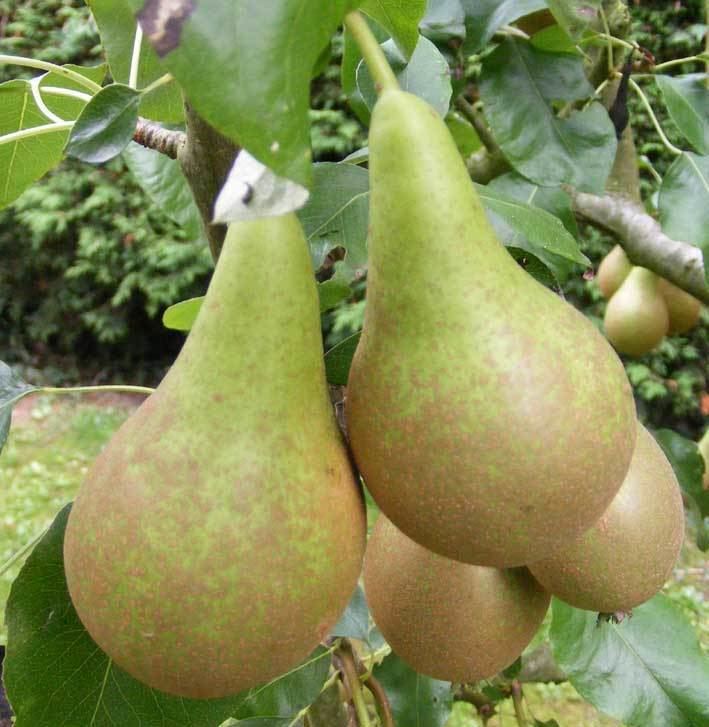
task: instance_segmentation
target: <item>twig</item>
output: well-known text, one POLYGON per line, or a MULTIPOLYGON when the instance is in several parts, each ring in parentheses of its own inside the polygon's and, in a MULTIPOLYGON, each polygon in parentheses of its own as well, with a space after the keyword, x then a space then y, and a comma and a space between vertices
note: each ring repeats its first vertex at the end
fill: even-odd
POLYGON ((390 703, 385 691, 378 680, 371 675, 366 679, 365 684, 372 694, 377 702, 382 723, 382 727, 395 727, 390 703))
POLYGON ((457 108, 473 126, 482 143, 489 152, 494 153, 499 152, 499 147, 493 137, 484 119, 478 110, 461 95, 455 99, 455 104, 457 108))
POLYGON ((133 138, 133 140, 145 147, 155 150, 173 159, 176 159, 181 148, 186 142, 186 135, 183 131, 166 129, 155 123, 143 118, 139 118, 133 138))

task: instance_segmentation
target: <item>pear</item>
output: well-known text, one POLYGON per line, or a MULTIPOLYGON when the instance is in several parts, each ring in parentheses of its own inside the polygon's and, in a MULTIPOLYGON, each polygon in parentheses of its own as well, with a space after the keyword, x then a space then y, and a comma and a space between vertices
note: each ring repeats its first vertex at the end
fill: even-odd
POLYGON ((636 436, 634 403, 622 363, 594 326, 580 313, 523 271, 496 238, 450 133, 434 109, 413 94, 387 88, 375 104, 369 136, 371 193, 367 306, 362 335, 351 366, 345 410, 352 452, 371 494, 387 517, 408 536, 435 553, 470 563, 500 567, 522 565, 542 557, 559 540, 573 540, 598 519, 619 489, 630 461, 636 436))
POLYGON ((572 545, 562 548, 552 557, 533 563, 529 567, 536 579, 554 595, 577 608, 608 613, 627 611, 649 599, 661 588, 669 577, 679 554, 684 535, 684 514, 681 492, 670 463, 652 436, 642 425, 638 423, 638 440, 628 473, 621 488, 608 509, 594 526, 572 545))
POLYGON ((68 588, 78 615, 95 641, 120 667, 153 688, 184 697, 213 698, 238 693, 280 675, 301 662, 326 635, 347 604, 359 576, 366 538, 364 503, 329 403, 323 363, 318 299, 306 242, 297 217, 290 215, 231 224, 204 303, 179 356, 157 389, 122 426, 89 470, 68 520, 64 551, 68 588))
POLYGON ((692 296, 663 278, 659 278, 658 288, 663 297, 668 309, 669 319, 669 334, 673 335, 687 332, 698 323, 701 313, 701 302, 692 296))
POLYGON ((604 326, 608 339, 619 352, 632 356, 639 356, 649 352, 658 345, 667 334, 669 329, 669 315, 666 303, 658 287, 659 277, 651 271, 641 267, 634 267, 608 303, 604 318, 604 326))
POLYGON ((707 429, 702 438, 698 443, 698 450, 704 461, 703 489, 709 490, 709 429, 707 429))
POLYGON ((505 570, 462 563, 435 554, 409 539, 384 516, 380 514, 367 546, 364 569, 364 582, 367 601, 375 622, 394 651, 416 671, 440 680, 470 682, 492 677, 515 661, 532 638, 543 621, 551 598, 524 567, 505 570))
POLYGON ((615 245, 600 263, 596 277, 597 283, 604 298, 610 299, 617 290, 628 275, 633 267, 624 250, 620 245, 615 245))

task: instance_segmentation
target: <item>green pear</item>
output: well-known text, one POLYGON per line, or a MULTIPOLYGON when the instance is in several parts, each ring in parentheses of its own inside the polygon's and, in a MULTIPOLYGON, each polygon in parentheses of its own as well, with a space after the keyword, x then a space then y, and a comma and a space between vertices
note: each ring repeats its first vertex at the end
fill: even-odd
POLYGON ((374 621, 394 651, 417 671, 440 680, 459 682, 470 682, 490 678, 514 662, 533 637, 543 620, 551 598, 524 567, 505 570, 463 563, 434 554, 407 537, 384 516, 380 514, 367 546, 364 569, 365 593, 374 621))
POLYGON ((704 461, 704 466, 703 485, 704 489, 709 490, 709 429, 707 429, 702 438, 698 443, 699 452, 704 461))
POLYGON ((701 302, 688 293, 663 278, 659 278, 658 288, 667 306, 669 317, 669 334, 672 335, 684 333, 692 329, 698 322, 701 315, 701 302))
POLYGON ((237 693, 267 681, 297 665, 325 638, 345 607, 358 580, 365 543, 365 513, 362 498, 334 417, 325 380, 318 299, 305 237, 295 214, 231 224, 206 297, 181 353, 157 389, 122 426, 89 470, 69 517, 64 549, 67 582, 79 617, 99 646, 122 668, 151 687, 184 697, 213 698, 237 693))
POLYGON ((621 285, 630 272, 633 267, 624 250, 620 245, 616 245, 612 249, 604 258, 600 263, 596 277, 597 283, 604 298, 610 299, 621 285))
POLYGON ((345 411, 352 451, 368 488, 384 514, 409 537, 438 554, 470 563, 500 567, 520 565, 542 558, 558 540, 573 540, 599 518, 621 485, 631 458, 636 435, 634 402, 622 364, 605 339, 585 317, 522 270, 497 239, 448 129, 432 107, 413 95, 399 90, 385 90, 374 107, 370 132, 370 226, 367 307, 362 335, 351 367, 345 411))
POLYGON ((651 271, 641 267, 634 267, 608 303, 604 317, 604 327, 608 339, 619 352, 632 356, 640 356, 654 349, 668 333, 669 325, 669 316, 667 306, 658 287, 659 277, 651 271))
POLYGON ((670 463, 653 437, 642 425, 638 423, 638 438, 635 452, 623 484, 610 506, 596 524, 572 545, 562 548, 552 557, 533 563, 529 567, 536 579, 554 595, 575 607, 600 612, 627 611, 649 599, 661 588, 669 577, 679 554, 684 535, 684 513, 681 492, 670 463))

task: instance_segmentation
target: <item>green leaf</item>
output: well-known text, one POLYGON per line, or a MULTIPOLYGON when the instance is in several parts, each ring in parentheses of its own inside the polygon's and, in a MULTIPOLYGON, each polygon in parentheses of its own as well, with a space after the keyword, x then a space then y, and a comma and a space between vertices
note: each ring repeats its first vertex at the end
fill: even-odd
POLYGON ((558 279, 566 279, 573 268, 569 263, 576 263, 590 268, 591 263, 581 251, 576 240, 566 229, 560 219, 549 212, 504 195, 488 187, 479 187, 480 196, 487 210, 503 220, 506 226, 496 228, 506 246, 520 248, 528 251, 544 263, 558 279))
POLYGON ((699 73, 676 77, 659 75, 655 77, 670 115, 676 126, 699 154, 709 154, 709 88, 705 85, 706 74, 699 73))
POLYGON ((317 59, 351 5, 347 0, 286 0, 265 3, 261 0, 242 0, 238 2, 172 2, 168 0, 127 0, 133 8, 140 11, 138 16, 144 31, 164 64, 177 80, 191 104, 200 116, 230 139, 238 142, 256 158, 279 175, 309 187, 311 180, 311 159, 308 111, 311 73, 317 59))
POLYGON ((308 203, 297 213, 309 242, 314 269, 320 268, 327 254, 336 247, 344 247, 346 255, 340 266, 340 280, 348 282, 363 274, 367 264, 366 241, 368 226, 369 183, 367 170, 352 164, 323 163, 314 165, 314 183, 308 203))
POLYGON ((340 303, 345 300, 350 296, 352 291, 349 284, 346 279, 343 280, 341 276, 335 275, 330 279, 318 284, 318 291, 320 306, 320 312, 323 313, 334 308, 340 303))
POLYGON ((566 53, 580 55, 580 53, 575 42, 569 36, 560 25, 555 24, 542 29, 534 34, 530 40, 531 44, 538 49, 556 53, 566 53))
POLYGON ((547 0, 547 5, 561 27, 573 38, 577 37, 590 25, 594 24, 598 19, 602 0, 547 0))
MULTIPOLYGON (((449 64, 435 45, 426 38, 422 37, 408 64, 392 40, 384 42, 381 46, 388 61, 395 73, 401 88, 422 98, 435 108, 441 116, 445 116, 449 108, 452 91, 449 64)), ((362 97, 370 110, 374 107, 377 97, 375 85, 366 63, 362 61, 357 68, 357 86, 362 97)))
MULTIPOLYGON (((56 71, 45 73, 41 78, 39 84, 43 99, 47 107, 54 113, 65 120, 73 120, 77 118, 89 100, 73 96, 59 95, 47 91, 47 89, 60 89, 91 96, 91 92, 84 86, 56 71)), ((106 64, 89 67, 80 66, 72 64, 67 64, 61 67, 79 74, 91 80, 100 85, 105 78, 107 70, 106 64)))
POLYGON ((485 113, 495 138, 507 159, 520 174, 541 185, 554 186, 564 183, 596 193, 602 192, 613 164, 617 143, 614 129, 607 112, 601 104, 594 102, 586 110, 573 112, 565 119, 555 115, 552 103, 577 101, 591 96, 593 91, 585 76, 581 57, 565 54, 549 53, 517 40, 507 39, 484 60, 480 88, 481 96, 485 104, 485 113))
POLYGON ((706 279, 709 284, 709 156, 698 156, 686 151, 674 161, 664 177, 660 188, 658 204, 661 225, 664 232, 672 238, 690 243, 702 249, 706 279))
POLYGON ((132 142, 124 149, 123 156, 136 181, 159 208, 169 217, 182 227, 191 240, 201 239, 204 235, 200 213, 186 179, 178 162, 156 151, 132 142))
POLYGON ((193 325, 205 296, 199 296, 181 301, 170 306, 164 311, 162 319, 163 324, 166 328, 181 331, 189 331, 193 325))
POLYGON ((369 617, 369 611, 363 589, 358 585, 345 611, 338 622, 331 631, 331 636, 353 638, 362 641, 367 641, 370 629, 369 617))
POLYGON ((482 146, 482 144, 473 126, 460 115, 456 112, 450 112, 445 119, 447 125, 451 133, 462 156, 467 157, 482 146))
POLYGON ((550 634, 554 658, 579 693, 600 710, 614 717, 630 727, 701 727, 709 722, 709 660, 703 655, 692 627, 665 596, 659 595, 633 610, 632 616, 617 624, 604 621, 598 622, 595 613, 572 608, 557 599, 553 599, 553 617, 550 634))
POLYGON ((662 429, 652 433, 663 450, 672 466, 685 497, 696 511, 697 543, 702 550, 709 548, 709 528, 705 520, 709 515, 709 490, 703 488, 704 460, 695 442, 685 438, 677 433, 667 429, 662 429))
POLYGON ((429 2, 426 12, 419 25, 420 32, 429 39, 438 42, 446 42, 454 38, 458 39, 465 38, 466 33, 465 20, 465 14, 460 0, 438 0, 438 2, 429 2))
POLYGON ((12 409, 15 403, 31 392, 37 390, 37 388, 25 382, 4 362, 0 361, 0 453, 1 453, 10 430, 12 409))
POLYGON ((402 726, 443 727, 450 714, 452 703, 451 683, 433 679, 416 672, 394 653, 385 658, 381 665, 374 668, 374 675, 384 688, 390 702, 395 723, 402 726))
POLYGON ((60 512, 47 533, 34 549, 12 587, 7 607, 8 644, 4 675, 6 689, 17 718, 17 727, 56 727, 60 725, 91 725, 95 727, 161 727, 218 725, 231 716, 243 719, 254 717, 293 717, 316 698, 327 675, 330 662, 330 652, 320 648, 299 667, 261 687, 228 698, 215 700, 193 700, 170 696, 148 688, 117 667, 94 643, 79 620, 69 598, 63 568, 63 539, 70 506, 60 512))
MULTIPOLYGON (((105 51, 114 82, 128 84, 130 69, 137 23, 128 0, 87 0, 99 30, 103 47, 105 51)), ((181 123, 184 119, 184 113, 181 90, 175 82, 160 87, 146 95, 141 96, 139 112, 142 116, 165 123, 181 123)), ((144 37, 140 47, 140 59, 137 82, 138 89, 144 88, 168 72, 159 60, 149 41, 144 37)))
POLYGON ((427 0, 365 0, 360 4, 360 9, 380 24, 392 37, 400 51, 407 59, 411 57, 417 45, 419 38, 418 26, 426 11, 427 0))
POLYGON ((66 153, 88 163, 98 164, 108 161, 122 152, 132 139, 137 123, 140 97, 137 91, 121 84, 113 84, 100 90, 85 107, 72 128, 66 149, 66 153))
POLYGON ((358 332, 348 337, 327 351, 324 358, 325 364, 327 381, 331 384, 335 385, 346 386, 351 364, 361 333, 358 332))
POLYGON ((542 0, 461 0, 465 13, 465 22, 467 34, 463 47, 464 52, 468 54, 477 53, 487 44, 497 30, 504 25, 508 24, 519 18, 546 7, 546 2, 542 0))
POLYGON ((60 126, 55 129, 49 126, 49 121, 39 109, 34 101, 29 84, 21 79, 0 84, 0 136, 36 127, 43 126, 49 129, 48 133, 30 136, 8 143, 0 144, 0 208, 5 207, 19 197, 23 191, 61 161, 65 144, 69 134, 69 130, 60 126))

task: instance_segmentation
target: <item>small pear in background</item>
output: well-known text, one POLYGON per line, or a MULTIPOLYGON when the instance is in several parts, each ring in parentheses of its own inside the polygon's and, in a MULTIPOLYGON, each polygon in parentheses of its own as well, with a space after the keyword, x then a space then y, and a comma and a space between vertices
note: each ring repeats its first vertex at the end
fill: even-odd
POLYGON ((367 546, 364 570, 365 593, 374 620, 392 649, 416 671, 440 680, 459 682, 471 682, 492 677, 515 661, 530 641, 543 621, 551 598, 524 567, 504 570, 462 563, 434 554, 408 538, 384 516, 380 514, 367 546))
POLYGON ((698 444, 699 451, 703 458, 705 467, 703 478, 703 488, 709 490, 709 428, 707 430, 698 444))
POLYGON ((701 313, 701 302, 675 285, 660 277, 658 288, 664 299, 668 309, 669 319, 669 335, 685 333, 690 330, 698 323, 701 313))
POLYGON ((464 562, 500 567, 521 565, 540 558, 560 540, 573 540, 597 520, 620 488, 631 458, 636 436, 634 401, 621 361, 598 330, 578 311, 523 272, 496 237, 448 129, 433 107, 408 92, 386 89, 375 104, 370 129, 370 227, 367 305, 362 335, 351 367, 345 411, 353 454, 369 490, 382 511, 404 533, 432 551, 464 562))
POLYGON ((95 641, 122 669, 154 688, 184 697, 213 698, 234 694, 270 680, 296 666, 324 639, 343 611, 358 581, 365 542, 365 514, 362 498, 334 417, 325 380, 318 299, 306 241, 295 214, 231 224, 204 302, 179 356, 157 389, 122 426, 89 470, 69 517, 64 548, 66 574, 71 597, 80 618, 95 641))
POLYGON ((603 259, 600 263, 596 277, 597 283, 604 298, 610 299, 621 285, 630 272, 633 267, 624 250, 620 245, 616 245, 611 250, 603 259))
POLYGON ((684 535, 684 513, 681 492, 670 463, 652 436, 642 425, 638 423, 638 440, 628 473, 622 487, 607 510, 596 524, 573 544, 560 548, 554 556, 531 564, 529 568, 537 580, 551 593, 574 607, 599 612, 627 611, 651 598, 669 578, 680 551, 684 535))
POLYGON ((632 356, 639 356, 649 352, 658 345, 667 334, 669 327, 669 315, 666 303, 660 292, 658 275, 642 267, 634 267, 607 304, 604 320, 604 327, 608 339, 619 352, 632 356))

